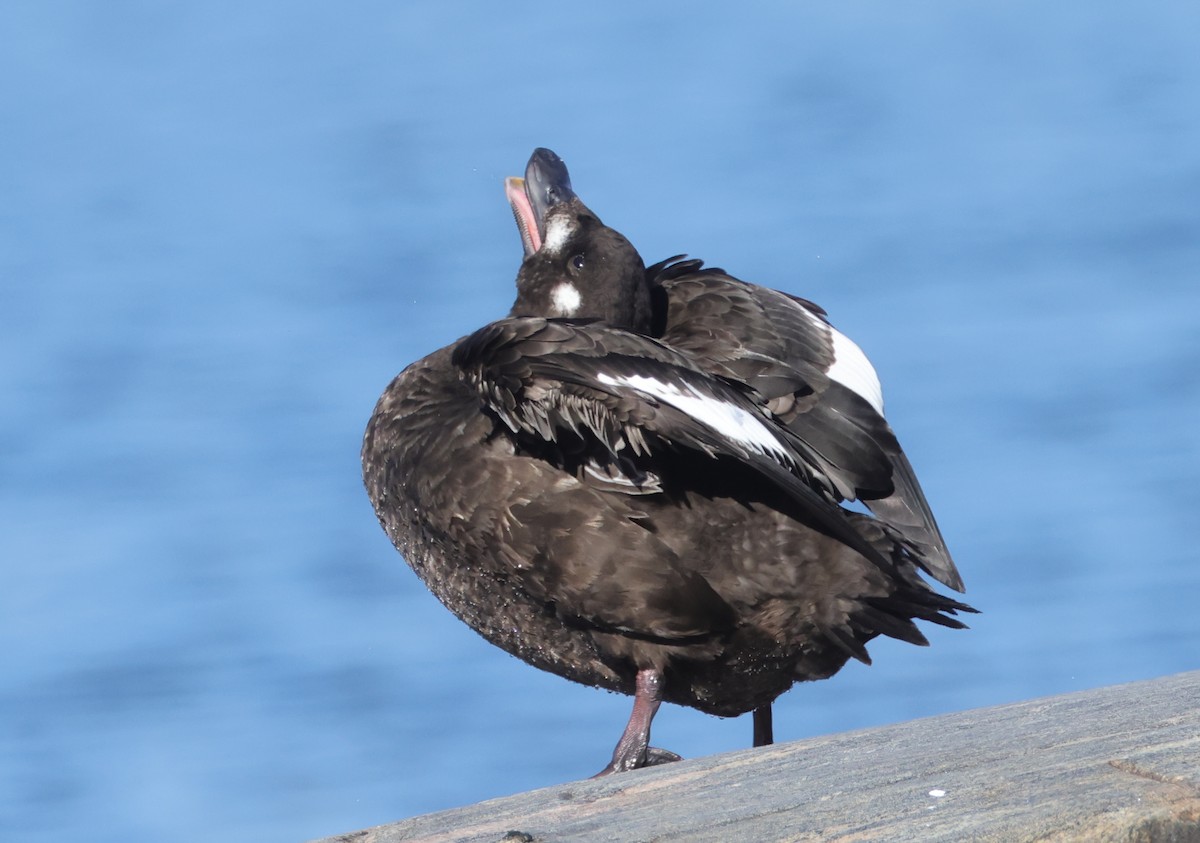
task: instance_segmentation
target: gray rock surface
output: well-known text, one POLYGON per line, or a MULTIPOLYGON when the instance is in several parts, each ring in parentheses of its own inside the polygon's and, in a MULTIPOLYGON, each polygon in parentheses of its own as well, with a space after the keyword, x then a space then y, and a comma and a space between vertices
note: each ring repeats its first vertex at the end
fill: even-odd
POLYGON ((326 839, 323 843, 398 843, 402 841, 466 841, 470 843, 589 841, 706 841, 765 843, 772 841, 1094 841, 1200 841, 1200 676, 1197 672, 686 761, 598 780, 565 784, 326 839))

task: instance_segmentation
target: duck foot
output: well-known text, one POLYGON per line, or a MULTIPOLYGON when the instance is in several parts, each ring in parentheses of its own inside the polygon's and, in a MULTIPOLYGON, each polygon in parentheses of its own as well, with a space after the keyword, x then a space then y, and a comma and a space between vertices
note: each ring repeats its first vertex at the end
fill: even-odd
POLYGON ((681 756, 673 752, 664 749, 652 747, 648 747, 644 764, 642 766, 646 767, 657 766, 682 760, 681 756))
POLYGON ((599 772, 593 775, 591 779, 599 779, 614 773, 623 772, 634 769, 638 769, 661 765, 682 760, 682 756, 668 750, 654 747, 647 747, 644 759, 639 763, 622 765, 615 759, 599 772))
POLYGON ((597 778, 615 773, 682 760, 680 756, 670 751, 648 746, 651 722, 661 703, 663 688, 663 678, 659 670, 645 669, 638 672, 633 710, 624 732, 614 750, 612 759, 608 765, 592 778, 597 778))

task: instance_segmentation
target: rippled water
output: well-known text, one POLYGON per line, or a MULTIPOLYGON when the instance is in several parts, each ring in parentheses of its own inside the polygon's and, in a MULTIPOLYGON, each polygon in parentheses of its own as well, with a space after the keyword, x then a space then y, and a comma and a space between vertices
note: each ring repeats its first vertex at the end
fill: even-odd
MULTIPOLYGON (((404 364, 507 311, 521 249, 500 186, 539 144, 562 153, 585 200, 655 260, 684 250, 750 279, 815 299, 871 354, 884 379, 890 415, 921 477, 981 614, 967 633, 933 629, 931 650, 879 641, 874 668, 851 666, 832 681, 795 689, 776 708, 780 740, 1176 672, 1200 666, 1194 492, 1200 480, 1200 16, 1195 3, 922 5, 749 3, 703 15, 691 4, 556 6, 428 3, 288 4, 12 4, 0 13, 0 307, 0 837, 7 840, 301 840, 580 777, 602 765, 628 713, 628 700, 545 676, 483 643, 430 598, 380 532, 358 482, 358 441, 377 394, 404 364)), ((751 727, 667 706, 656 724, 656 742, 692 756, 748 745, 751 727)))

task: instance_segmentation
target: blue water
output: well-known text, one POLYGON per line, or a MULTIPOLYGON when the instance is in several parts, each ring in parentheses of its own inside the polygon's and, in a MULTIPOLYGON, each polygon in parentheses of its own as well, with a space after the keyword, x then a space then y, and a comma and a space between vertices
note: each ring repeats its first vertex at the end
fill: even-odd
MULTIPOLYGON (((920 475, 981 614, 967 633, 933 629, 931 650, 879 641, 875 663, 790 692, 776 708, 781 740, 1200 668, 1195 493, 1200 483, 1200 7, 1193 2, 923 4, 750 2, 707 13, 690 4, 283 3, 123 3, 6 3, 0 21, 0 840, 299 841, 583 776, 603 764, 628 713, 628 700, 543 675, 485 644, 430 598, 385 539, 361 490, 356 452, 376 396, 403 365, 506 312, 521 249, 500 185, 541 144, 562 153, 586 201, 655 260, 681 251, 822 303, 881 370, 891 417, 920 475)), ((667 706, 656 723, 655 742, 693 757, 748 745, 751 727, 667 706)))

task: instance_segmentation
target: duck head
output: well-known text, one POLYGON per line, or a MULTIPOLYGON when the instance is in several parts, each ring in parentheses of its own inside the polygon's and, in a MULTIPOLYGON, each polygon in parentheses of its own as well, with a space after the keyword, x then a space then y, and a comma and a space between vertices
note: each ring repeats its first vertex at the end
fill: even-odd
POLYGON ((645 332, 651 320, 651 294, 640 254, 622 234, 607 226, 580 200, 571 186, 568 170, 562 159, 549 149, 537 148, 531 156, 523 178, 506 178, 505 189, 523 242, 524 258, 517 277, 517 297, 509 316, 535 316, 555 318, 597 319, 618 327, 645 332))

